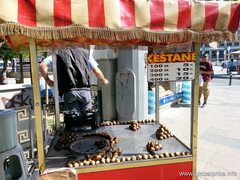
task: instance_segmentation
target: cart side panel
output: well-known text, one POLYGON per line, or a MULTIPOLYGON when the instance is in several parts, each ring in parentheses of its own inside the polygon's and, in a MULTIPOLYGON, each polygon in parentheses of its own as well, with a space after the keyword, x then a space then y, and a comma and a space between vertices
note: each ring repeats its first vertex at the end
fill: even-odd
POLYGON ((180 163, 168 164, 152 166, 142 167, 123 169, 107 171, 95 172, 78 174, 78 179, 81 180, 93 180, 97 179, 112 180, 124 180, 122 179, 131 180, 144 180, 149 179, 166 180, 179 180, 177 179, 186 180, 191 180, 192 178, 191 174, 192 172, 192 162, 187 162, 183 163, 180 163), (185 172, 185 175, 181 175, 181 173, 184 174, 185 172))

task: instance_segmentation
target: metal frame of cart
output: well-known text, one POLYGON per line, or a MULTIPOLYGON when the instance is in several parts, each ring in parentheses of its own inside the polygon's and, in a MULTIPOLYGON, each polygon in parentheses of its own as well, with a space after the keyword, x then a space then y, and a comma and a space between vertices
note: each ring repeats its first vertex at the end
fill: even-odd
MULTIPOLYGON (((42 3, 33 3, 29 1, 2 1, 0 2, 2 15, 1 19, 0 32, 1 38, 7 41, 9 45, 15 48, 29 45, 31 57, 31 67, 33 84, 34 106, 36 121, 36 129, 38 153, 38 160, 40 172, 42 172, 46 169, 42 129, 42 113, 38 79, 37 53, 36 46, 51 46, 53 54, 53 71, 56 72, 56 56, 55 54, 56 46, 65 46, 69 44, 86 44, 122 46, 152 46, 163 50, 169 48, 180 48, 193 46, 194 51, 199 56, 200 47, 201 43, 207 43, 215 41, 233 40, 235 36, 232 32, 236 31, 239 25, 240 11, 240 4, 237 2, 222 2, 168 1, 138 1, 133 3, 113 0, 107 1, 97 1, 89 0, 84 3, 75 2, 71 5, 71 1, 53 1, 49 1, 47 5, 42 3), (64 16, 58 16, 64 11, 64 16), (8 7, 12 7, 10 12, 8 7)), ((170 164, 179 164, 194 173, 196 172, 197 145, 198 109, 197 101, 198 93, 198 73, 199 57, 197 56, 195 73, 195 80, 192 81, 191 125, 191 144, 192 156, 184 158, 162 159, 161 160, 112 165, 89 168, 77 169, 80 178, 84 178, 109 177, 112 173, 116 179, 128 173, 141 173, 143 166, 148 174, 148 179, 152 172, 167 172, 170 164)), ((56 127, 60 128, 59 119, 59 114, 58 99, 55 97, 55 103, 56 127)), ((57 76, 54 72, 55 87, 57 87, 57 76)), ((196 176, 186 178, 196 179, 196 176)), ((57 98, 57 89, 54 94, 57 98)), ((159 110, 155 115, 159 116, 159 110)))

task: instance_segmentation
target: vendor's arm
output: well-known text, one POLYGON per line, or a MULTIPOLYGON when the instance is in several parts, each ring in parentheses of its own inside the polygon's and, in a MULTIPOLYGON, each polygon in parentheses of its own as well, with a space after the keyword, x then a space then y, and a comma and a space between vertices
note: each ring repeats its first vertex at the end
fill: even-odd
POLYGON ((54 86, 54 82, 49 78, 48 72, 48 68, 47 64, 43 61, 40 63, 40 71, 47 84, 50 86, 54 86))
POLYGON ((101 80, 103 85, 107 85, 109 82, 104 76, 101 70, 97 67, 96 67, 93 69, 92 70, 96 76, 97 78, 101 80))
POLYGON ((104 76, 104 75, 100 69, 99 67, 98 69, 98 64, 92 56, 90 56, 89 59, 89 61, 88 61, 90 69, 92 70, 97 78, 101 80, 103 85, 107 85, 109 82, 104 76))

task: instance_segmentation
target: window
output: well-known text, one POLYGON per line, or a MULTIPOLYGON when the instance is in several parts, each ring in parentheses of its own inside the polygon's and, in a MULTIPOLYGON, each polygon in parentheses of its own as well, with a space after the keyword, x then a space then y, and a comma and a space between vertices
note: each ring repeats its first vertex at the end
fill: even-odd
POLYGON ((212 57, 210 58, 217 58, 217 52, 216 51, 212 51, 212 57))
POLYGON ((224 43, 219 43, 219 47, 224 47, 224 43))
POLYGON ((239 46, 239 42, 235 42, 234 45, 235 46, 239 46))
POLYGON ((224 58, 224 51, 219 51, 219 58, 224 58))

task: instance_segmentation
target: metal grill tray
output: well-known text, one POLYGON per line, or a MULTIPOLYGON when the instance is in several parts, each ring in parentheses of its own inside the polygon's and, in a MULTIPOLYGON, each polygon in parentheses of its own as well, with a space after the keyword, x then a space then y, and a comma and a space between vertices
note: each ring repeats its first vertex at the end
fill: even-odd
MULTIPOLYGON (((97 129, 92 130, 91 128, 89 129, 78 131, 78 138, 83 138, 83 134, 86 133, 96 132, 98 133, 105 132, 115 137, 119 137, 119 142, 113 148, 121 148, 122 150, 121 157, 130 157, 133 155, 139 155, 148 154, 146 149, 146 145, 148 141, 157 141, 163 146, 163 150, 156 151, 156 153, 162 153, 167 152, 169 153, 190 151, 189 148, 176 137, 172 137, 162 140, 157 140, 155 133, 159 127, 159 123, 146 123, 142 125, 140 129, 136 131, 129 130, 129 124, 123 125, 103 126, 97 129)), ((83 154, 79 154, 75 153, 74 155, 72 151, 62 149, 61 151, 57 151, 52 147, 50 149, 46 159, 47 159, 47 164, 48 168, 59 167, 65 167, 67 161, 76 161, 80 159, 84 159, 85 155, 83 154)), ((53 144, 57 143, 58 135, 54 139, 53 144)), ((102 164, 99 166, 105 166, 109 164, 102 164)), ((170 130, 171 132, 171 127, 168 127, 170 130)), ((129 163, 128 161, 124 163, 129 163)))
POLYGON ((92 137, 85 137, 76 141, 71 144, 70 149, 74 152, 78 154, 90 154, 90 155, 99 153, 101 151, 105 150, 107 146, 109 146, 108 140, 105 139, 105 138, 94 136, 90 136, 92 137), (99 143, 100 142, 104 144, 102 145, 104 146, 100 147, 95 143, 99 143))

